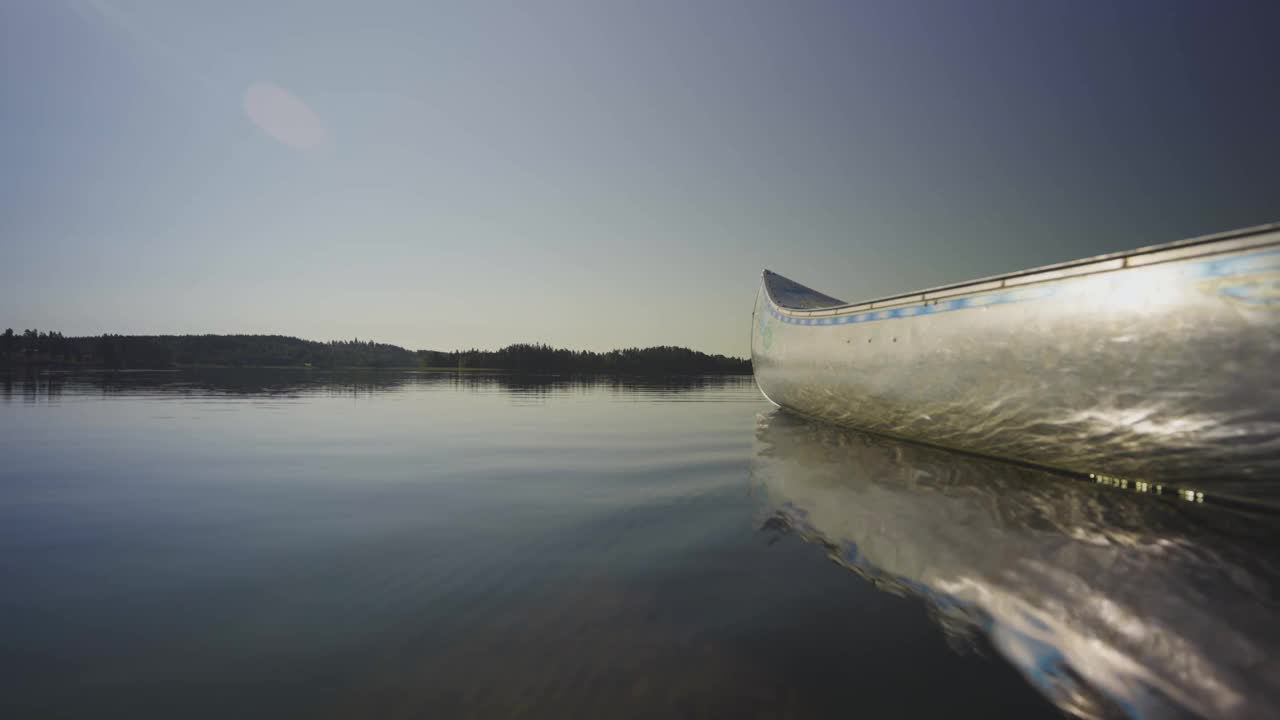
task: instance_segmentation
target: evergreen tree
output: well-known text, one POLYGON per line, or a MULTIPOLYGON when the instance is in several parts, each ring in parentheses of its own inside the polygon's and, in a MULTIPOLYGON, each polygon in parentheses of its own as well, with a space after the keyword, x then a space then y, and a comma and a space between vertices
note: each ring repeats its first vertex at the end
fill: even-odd
POLYGON ((104 368, 117 369, 121 367, 121 361, 118 344, 115 337, 105 333, 101 338, 98 347, 98 355, 104 368))

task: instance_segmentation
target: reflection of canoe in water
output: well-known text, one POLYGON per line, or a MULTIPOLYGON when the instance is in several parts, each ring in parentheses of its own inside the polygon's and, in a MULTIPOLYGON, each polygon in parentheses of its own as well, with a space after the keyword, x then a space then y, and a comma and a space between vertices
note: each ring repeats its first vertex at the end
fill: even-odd
POLYGON ((766 497, 773 527, 786 526, 827 547, 833 559, 891 591, 924 597, 953 638, 983 636, 1030 681, 1063 709, 1080 716, 1259 718, 1280 716, 1280 630, 1276 594, 1280 573, 1272 558, 1280 527, 1223 509, 1117 491, 1034 468, 894 440, 771 412, 759 420, 751 479, 766 497))
POLYGON ((753 315, 752 357, 758 386, 773 403, 807 415, 890 435, 1086 473, 1101 473, 1173 484, 1219 481, 1218 491, 1235 492, 1261 478, 1280 477, 1280 224, 849 305, 766 271, 753 315))

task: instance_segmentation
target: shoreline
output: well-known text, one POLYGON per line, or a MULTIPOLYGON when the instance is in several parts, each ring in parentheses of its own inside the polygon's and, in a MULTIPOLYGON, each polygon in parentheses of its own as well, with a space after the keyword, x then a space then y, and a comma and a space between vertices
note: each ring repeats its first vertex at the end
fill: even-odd
POLYGON ((145 373, 176 373, 193 370, 237 370, 256 371, 260 370, 318 372, 400 372, 470 374, 496 374, 551 377, 671 377, 679 376, 696 377, 752 377, 752 372, 680 372, 592 371, 568 372, 542 371, 513 368, 462 368, 407 366, 352 366, 312 367, 289 365, 229 365, 199 364, 146 368, 107 368, 99 366, 71 365, 49 363, 0 365, 0 375, 16 371, 37 372, 112 374, 145 373))

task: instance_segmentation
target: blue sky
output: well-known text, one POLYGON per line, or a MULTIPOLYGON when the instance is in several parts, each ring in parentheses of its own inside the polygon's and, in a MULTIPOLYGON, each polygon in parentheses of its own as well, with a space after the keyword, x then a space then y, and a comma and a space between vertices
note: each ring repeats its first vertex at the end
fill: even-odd
POLYGON ((759 269, 769 267, 838 297, 851 300, 1280 219, 1280 108, 1276 3, 780 2, 249 2, 18 1, 0 4, 0 326, 55 328, 68 334, 226 332, 283 333, 316 339, 371 338, 418 348, 495 347, 522 340, 593 349, 664 343, 744 355, 759 269))

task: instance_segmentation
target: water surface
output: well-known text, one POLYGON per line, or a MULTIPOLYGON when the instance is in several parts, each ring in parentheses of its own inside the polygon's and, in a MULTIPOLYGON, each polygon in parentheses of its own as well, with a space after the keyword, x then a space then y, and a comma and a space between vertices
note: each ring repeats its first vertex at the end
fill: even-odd
POLYGON ((1275 571, 1266 552, 1275 539, 1267 521, 1123 493, 1034 471, 806 423, 775 412, 747 379, 583 382, 454 374, 191 371, 0 379, 0 707, 13 717, 834 717, 1061 717, 1060 707, 1082 715, 1262 717, 1277 704, 1275 571), (1112 622, 1120 614, 1153 607, 1148 622, 1112 622), (1093 602, 1105 611, 1062 615, 1053 609, 1093 602))

